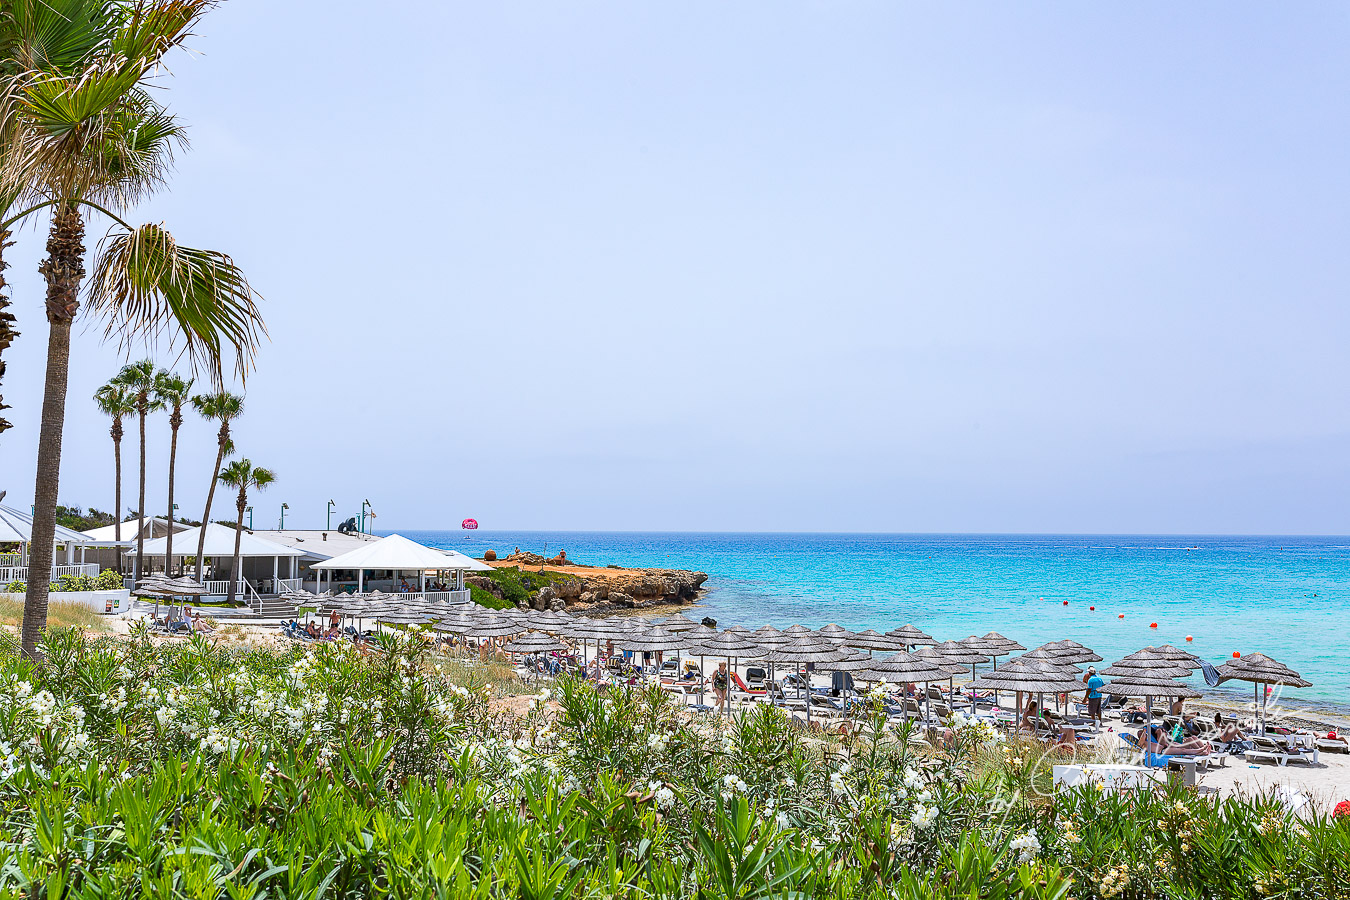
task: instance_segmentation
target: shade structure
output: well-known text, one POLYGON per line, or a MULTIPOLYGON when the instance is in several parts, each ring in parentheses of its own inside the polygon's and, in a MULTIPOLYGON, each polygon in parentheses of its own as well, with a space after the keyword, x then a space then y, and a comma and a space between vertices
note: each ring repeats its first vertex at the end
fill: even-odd
POLYGON ((657 626, 646 629, 633 631, 616 640, 616 647, 624 651, 643 652, 672 651, 685 649, 688 645, 682 635, 657 626))
POLYGON ((507 643, 502 649, 510 653, 534 653, 560 651, 567 649, 565 644, 547 635, 539 633, 528 633, 507 643))
MULTIPOLYGON (((236 537, 236 528, 208 522, 208 525, 190 528, 173 534, 175 556, 196 556, 199 537, 204 527, 206 537, 206 545, 202 555, 215 558, 233 558, 236 537)), ((239 536, 240 557, 297 557, 305 555, 305 551, 264 538, 245 529, 239 536)), ((144 556, 164 556, 167 549, 167 537, 161 537, 144 541, 144 556)), ((134 556, 135 550, 129 550, 125 555, 134 556)))
POLYGON ((935 639, 912 624, 906 624, 886 632, 886 636, 898 639, 907 646, 930 645, 937 643, 935 639))
POLYGON ((1226 663, 1218 668, 1221 683, 1227 680, 1239 680, 1254 683, 1254 703, 1258 709, 1259 729, 1264 735, 1266 724, 1266 695, 1259 690, 1261 685, 1276 685, 1296 687, 1308 687, 1312 684, 1300 676, 1298 672, 1264 654, 1252 653, 1226 663))
POLYGON ((726 630, 709 637, 698 639, 696 643, 691 639, 687 650, 700 655, 709 656, 745 657, 752 658, 763 652, 758 644, 748 635, 726 630))
MULTIPOLYGON (((30 543, 33 521, 33 514, 0 503, 0 542, 30 543)), ((72 529, 56 524, 54 543, 65 544, 76 544, 93 543, 95 539, 72 529)), ((135 525, 124 525, 124 535, 129 530, 134 534, 135 525)))
POLYGON ((1000 656, 1009 653, 1028 649, 1016 641, 1008 638, 995 631, 987 633, 980 638, 995 656, 1000 656))
POLYGON ((807 636, 815 633, 812 630, 801 624, 795 624, 782 630, 782 633, 794 637, 807 636))
POLYGON ((491 616, 473 622, 470 628, 463 632, 469 636, 483 638, 508 636, 523 633, 526 629, 523 625, 510 621, 499 616, 491 616))
POLYGON ((628 633, 632 629, 618 619, 601 619, 578 618, 567 628, 567 635, 585 640, 598 640, 619 639, 628 633))
POLYGON ((1076 664, 1063 655, 1055 654, 1040 647, 1023 653, 1013 658, 1033 660, 1059 668, 1067 675, 1074 677, 1079 674, 1076 664))
POLYGON ((1070 640, 1061 640, 1042 645, 1039 649, 1045 650, 1071 662, 1082 663, 1100 661, 1102 657, 1083 645, 1070 640))
POLYGON ((879 633, 872 629, 868 629, 850 636, 842 642, 844 646, 870 651, 889 652, 903 650, 907 645, 903 640, 879 633))
POLYGON ((791 642, 795 638, 784 633, 771 625, 765 625, 751 633, 752 639, 763 648, 770 648, 791 642))
POLYGON ((560 611, 548 611, 529 617, 527 622, 530 626, 539 630, 561 633, 566 632, 575 621, 574 617, 560 611))
POLYGON ((1137 677, 1116 678, 1110 681, 1103 689, 1114 696, 1151 698, 1156 697, 1181 698, 1196 698, 1201 696, 1200 692, 1191 687, 1165 677, 1155 677, 1135 676, 1137 677))
POLYGON ((683 632, 699 627, 698 623, 679 613, 676 613, 655 623, 668 631, 677 632, 683 632))
POLYGON ((960 662, 965 666, 969 666, 990 661, 990 656, 963 641, 959 642, 950 640, 933 645, 933 649, 943 654, 943 656, 956 662, 960 662))
MULTIPOLYGON (((421 570, 492 571, 492 567, 461 553, 430 548, 397 534, 393 534, 377 541, 371 542, 348 552, 314 564, 311 568, 322 570, 421 570)), ((293 550, 298 555, 303 551, 293 550)))
POLYGON ((815 634, 837 643, 841 643, 851 637, 854 633, 834 623, 830 623, 817 630, 815 634))
POLYGON ((161 576, 153 576, 137 582, 135 592, 139 595, 147 596, 152 595, 175 597, 189 597, 202 596, 208 593, 207 588, 189 577, 184 577, 172 579, 161 576))
POLYGON ((931 646, 925 646, 912 650, 912 655, 932 662, 940 668, 952 675, 965 673, 966 665, 958 661, 952 660, 935 647, 931 646))
POLYGON ((1100 672, 1103 676, 1115 678, 1128 678, 1145 675, 1157 678, 1184 678, 1190 674, 1191 669, 1177 664, 1170 659, 1151 650, 1145 649, 1126 656, 1100 672))
POLYGON ((1038 660, 1025 660, 1021 657, 1015 657, 998 669, 987 673, 974 681, 973 686, 980 690, 994 690, 1030 693, 1056 693, 1082 690, 1084 685, 1076 679, 1065 674, 1061 668, 1038 660))
POLYGON ((915 683, 947 680, 950 674, 932 659, 918 656, 902 650, 882 660, 873 660, 872 664, 858 673, 858 677, 871 681, 879 681, 884 680, 891 683, 915 683))
POLYGON ((1199 657, 1189 652, 1169 644, 1165 644, 1155 647, 1144 648, 1159 656, 1168 659, 1175 665, 1182 666, 1192 670, 1201 668, 1203 664, 1199 657))

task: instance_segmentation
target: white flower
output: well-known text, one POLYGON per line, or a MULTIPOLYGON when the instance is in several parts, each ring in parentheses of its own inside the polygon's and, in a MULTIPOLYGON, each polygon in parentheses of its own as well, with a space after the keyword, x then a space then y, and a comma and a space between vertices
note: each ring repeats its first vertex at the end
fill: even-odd
POLYGON ((1019 851, 1019 863, 1028 863, 1035 859, 1041 850, 1041 846, 1037 836, 1034 832, 1027 832, 1010 842, 1010 849, 1019 851))
POLYGON ((663 785, 654 792, 654 799, 660 809, 664 810, 668 809, 673 805, 675 798, 674 792, 670 788, 663 785))
POLYGON ((917 830, 925 830, 932 826, 936 820, 938 811, 936 807, 918 804, 911 815, 910 820, 917 830))
POLYGON ((785 812, 779 811, 776 816, 776 824, 779 829, 787 829, 790 824, 789 818, 785 812))
POLYGON ((924 784, 922 777, 919 772, 911 768, 906 770, 904 774, 904 783, 906 787, 912 790, 918 790, 922 788, 924 784))

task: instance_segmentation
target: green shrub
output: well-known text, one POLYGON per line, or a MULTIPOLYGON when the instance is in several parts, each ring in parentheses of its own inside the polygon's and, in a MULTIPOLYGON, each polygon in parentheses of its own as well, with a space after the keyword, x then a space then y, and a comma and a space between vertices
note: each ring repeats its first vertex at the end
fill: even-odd
POLYGON ((95 590, 118 590, 124 587, 123 577, 116 571, 112 569, 104 569, 95 580, 95 590))
MULTIPOLYGON (((1208 799, 1178 786, 1122 798, 1087 789, 1052 797, 1004 793, 998 772, 981 773, 1007 753, 989 731, 954 720, 951 748, 937 752, 912 745, 910 727, 891 732, 874 699, 863 698, 862 737, 843 744, 795 729, 781 710, 757 705, 732 720, 692 713, 658 688, 609 688, 564 678, 515 716, 497 711, 489 700, 519 683, 473 658, 446 656, 417 628, 382 636, 364 653, 340 642, 274 650, 218 646, 202 637, 156 645, 142 629, 128 639, 88 638, 63 629, 47 633, 41 667, 21 659, 11 643, 0 642, 0 897, 536 898, 905 898, 909 900, 1141 900, 1155 898, 1346 900, 1350 892, 1350 822, 1320 817, 1294 823, 1271 799, 1208 799)), ((1035 786, 1023 764, 1005 761, 1020 786, 1035 786)))
POLYGON ((26 593, 26 584, 24 581, 16 580, 11 582, 7 585, 5 590, 10 593, 26 593))

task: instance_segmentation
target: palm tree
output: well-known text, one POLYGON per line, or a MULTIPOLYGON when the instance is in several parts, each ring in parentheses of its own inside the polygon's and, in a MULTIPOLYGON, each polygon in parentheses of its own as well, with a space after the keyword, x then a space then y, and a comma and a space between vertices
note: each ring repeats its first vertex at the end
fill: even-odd
POLYGON ((80 308, 79 293, 85 274, 84 215, 97 212, 115 223, 100 244, 89 289, 89 306, 125 345, 169 333, 171 342, 181 338, 193 370, 203 366, 217 384, 223 383, 223 361, 232 353, 236 373, 242 378, 250 368, 263 327, 252 287, 227 255, 180 246, 163 225, 131 226, 119 215, 163 186, 176 145, 183 146, 183 131, 152 91, 167 53, 180 45, 215 0, 4 0, 0 24, 0 202, 13 202, 0 231, 44 210, 51 211, 46 256, 38 271, 45 277, 49 333, 37 463, 30 568, 21 638, 24 653, 32 658, 46 622, 72 327, 80 308))
POLYGON ((112 418, 110 433, 114 447, 115 469, 115 503, 113 508, 115 515, 115 539, 120 542, 122 518, 121 443, 124 434, 122 422, 123 418, 136 412, 134 401, 125 388, 113 379, 95 391, 94 399, 100 411, 112 418))
POLYGON ((265 468, 255 467, 247 457, 234 461, 221 471, 218 477, 221 483, 238 489, 236 504, 237 515, 236 534, 227 600, 232 605, 236 598, 241 566, 240 550, 244 518, 247 505, 247 495, 249 490, 262 490, 276 480, 275 473, 265 468))
POLYGON ((206 536, 206 527, 209 522, 217 479, 216 474, 220 471, 224 459, 231 451, 230 422, 242 414, 243 398, 220 390, 214 393, 194 396, 191 402, 198 413, 208 420, 219 420, 221 424, 218 433, 218 451, 208 492, 200 530, 196 561, 196 581, 201 582, 204 570, 204 552, 206 536))
POLYGON ((175 462, 178 433, 183 422, 182 407, 189 402, 189 396, 194 383, 193 379, 186 379, 172 372, 160 371, 155 378, 154 391, 161 408, 170 410, 171 443, 168 473, 168 530, 166 534, 166 547, 165 556, 167 573, 173 555, 175 462))
MULTIPOLYGON (((164 408, 155 391, 156 382, 159 375, 152 360, 144 359, 124 366, 114 380, 120 386, 125 389, 132 398, 139 420, 139 495, 137 511, 139 522, 134 574, 137 579, 144 577, 143 553, 145 534, 146 500, 146 463, 147 451, 146 426, 148 413, 164 408)), ((168 564, 166 557, 166 573, 168 564)))

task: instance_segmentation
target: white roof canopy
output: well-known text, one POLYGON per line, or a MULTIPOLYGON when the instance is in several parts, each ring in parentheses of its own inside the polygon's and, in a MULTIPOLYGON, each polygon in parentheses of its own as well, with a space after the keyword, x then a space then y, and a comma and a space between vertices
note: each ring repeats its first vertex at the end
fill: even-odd
POLYGON ((394 534, 349 552, 315 564, 310 568, 326 570, 448 570, 491 571, 491 567, 473 558, 455 551, 430 548, 397 534, 394 534))
MULTIPOLYGON (((240 537, 240 556, 245 557, 288 557, 305 555, 301 550, 262 538, 245 530, 240 537)), ((215 558, 233 557, 236 529, 215 523, 205 525, 206 533, 204 556, 215 558)), ((174 534, 174 557, 197 555, 199 528, 189 528, 174 534)), ((144 541, 144 553, 148 556, 163 556, 166 550, 167 538, 162 537, 144 541)), ((134 555, 134 548, 126 555, 134 555)))
MULTIPOLYGON (((33 515, 8 506, 0 504, 0 541, 27 543, 31 541, 33 515)), ((58 524, 55 528, 55 543, 89 543, 92 539, 78 532, 58 524)))

